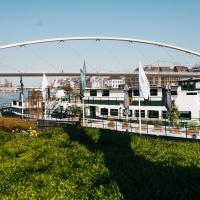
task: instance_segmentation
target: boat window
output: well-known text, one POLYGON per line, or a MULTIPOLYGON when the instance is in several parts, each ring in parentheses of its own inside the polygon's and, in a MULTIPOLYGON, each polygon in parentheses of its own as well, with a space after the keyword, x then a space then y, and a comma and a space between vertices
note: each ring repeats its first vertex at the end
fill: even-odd
POLYGON ((133 92, 133 96, 139 96, 139 90, 138 89, 134 89, 133 92))
POLYGON ((110 109, 110 115, 114 116, 118 116, 118 109, 110 109))
POLYGON ((132 89, 129 89, 128 92, 128 96, 131 97, 132 97, 132 89))
POLYGON ((189 82, 189 90, 194 90, 195 88, 195 83, 193 82, 189 82))
POLYGON ((97 96, 97 90, 90 90, 90 96, 97 96))
POLYGON ((186 120, 191 120, 191 111, 180 111, 180 118, 186 120))
POLYGON ((186 90, 188 86, 187 83, 188 82, 183 82, 181 83, 182 87, 182 90, 186 90))
POLYGON ((197 95, 197 92, 187 92, 186 95, 197 95))
POLYGON ((149 110, 148 113, 148 118, 159 118, 159 111, 153 110, 149 110))
POLYGON ((162 117, 163 119, 167 119, 167 111, 162 111, 162 117))
POLYGON ((156 90, 158 89, 153 88, 155 89, 150 89, 150 96, 157 96, 158 91, 156 90))
POLYGON ((13 101, 13 105, 17 105, 17 101, 13 101))
MULTIPOLYGON (((145 118, 145 110, 141 110, 140 113, 141 113, 141 117, 144 118, 145 118)), ((135 110, 135 117, 139 117, 139 110, 135 110)))
POLYGON ((108 109, 106 108, 101 108, 101 115, 108 115, 108 109))
POLYGON ((109 96, 109 90, 102 90, 102 96, 109 96))
POLYGON ((145 118, 145 110, 141 110, 141 117, 144 118, 145 118))

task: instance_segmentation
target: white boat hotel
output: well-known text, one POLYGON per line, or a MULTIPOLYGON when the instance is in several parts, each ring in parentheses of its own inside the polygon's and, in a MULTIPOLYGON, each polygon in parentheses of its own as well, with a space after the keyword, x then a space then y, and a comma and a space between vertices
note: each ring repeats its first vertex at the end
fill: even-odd
MULTIPOLYGON (((124 101, 124 93, 123 88, 111 89, 95 89, 85 88, 84 98, 85 106, 87 110, 86 113, 88 117, 93 118, 115 118, 122 119, 125 117, 123 113, 124 107, 123 103, 124 101)), ((179 87, 171 87, 171 97, 180 112, 180 119, 185 120, 191 120, 200 121, 200 79, 188 79, 179 81, 179 87)), ((139 89, 130 88, 128 92, 129 94, 129 107, 130 111, 129 115, 129 119, 139 118, 139 98, 141 103, 141 117, 144 119, 158 119, 165 120, 167 115, 167 111, 163 99, 163 89, 158 87, 152 87, 150 90, 150 96, 149 100, 144 100, 144 98, 139 97, 139 89)))

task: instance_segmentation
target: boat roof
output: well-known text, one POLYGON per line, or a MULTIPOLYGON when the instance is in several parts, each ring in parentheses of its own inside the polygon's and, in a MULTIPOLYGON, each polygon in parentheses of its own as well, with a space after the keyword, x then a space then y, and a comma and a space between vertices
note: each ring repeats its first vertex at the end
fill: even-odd
POLYGON ((196 78, 192 77, 193 78, 188 78, 179 80, 178 82, 189 82, 193 81, 196 82, 200 81, 200 78, 196 78))

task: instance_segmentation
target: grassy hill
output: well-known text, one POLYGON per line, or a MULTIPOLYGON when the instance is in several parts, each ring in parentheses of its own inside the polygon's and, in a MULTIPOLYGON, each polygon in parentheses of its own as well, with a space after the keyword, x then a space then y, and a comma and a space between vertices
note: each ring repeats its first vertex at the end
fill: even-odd
POLYGON ((142 136, 121 132, 88 128, 85 129, 71 126, 63 129, 53 129, 49 131, 42 132, 37 136, 26 135, 21 132, 15 133, 0 132, 0 199, 88 199, 200 199, 200 146, 197 142, 142 136))

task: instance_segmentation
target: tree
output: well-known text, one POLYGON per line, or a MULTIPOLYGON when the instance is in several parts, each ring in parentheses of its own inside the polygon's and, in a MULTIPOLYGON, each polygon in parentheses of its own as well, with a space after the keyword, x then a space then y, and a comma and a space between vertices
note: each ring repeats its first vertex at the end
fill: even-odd
POLYGON ((71 86, 69 85, 65 85, 63 88, 64 92, 68 95, 67 96, 70 103, 70 95, 71 95, 73 90, 71 86))
POLYGON ((72 89, 70 85, 65 85, 63 88, 63 90, 67 93, 71 93, 72 91, 72 89))
POLYGON ((76 116, 80 116, 82 113, 81 108, 75 105, 73 105, 71 109, 72 115, 74 115, 76 118, 76 116))
POLYGON ((179 125, 179 120, 180 112, 178 111, 178 107, 174 104, 176 103, 173 103, 171 111, 169 114, 169 119, 171 123, 172 128, 173 127, 177 127, 178 129, 179 125))

